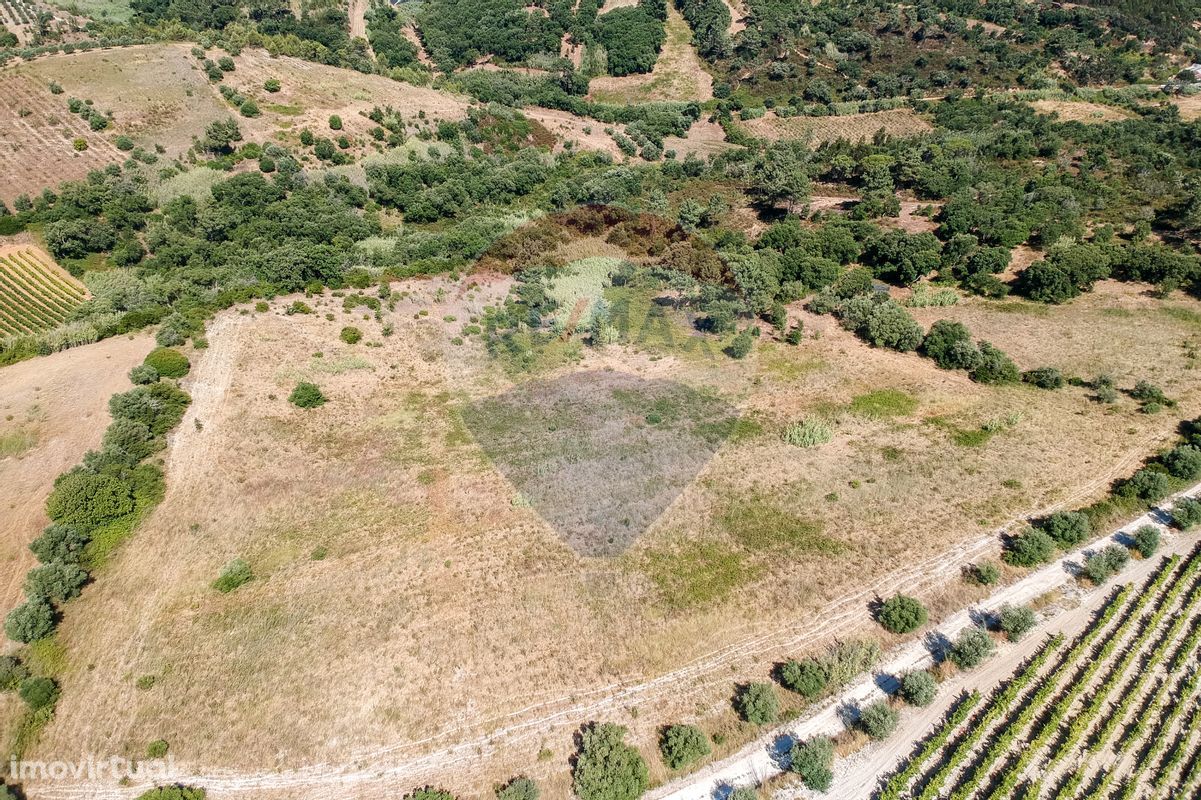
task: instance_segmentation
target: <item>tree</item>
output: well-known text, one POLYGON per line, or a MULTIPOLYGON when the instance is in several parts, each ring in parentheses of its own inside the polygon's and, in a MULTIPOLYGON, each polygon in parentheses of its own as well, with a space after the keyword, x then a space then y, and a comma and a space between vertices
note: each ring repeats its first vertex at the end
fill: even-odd
POLYGON ((936 363, 940 368, 972 370, 979 366, 980 358, 978 349, 972 342, 970 332, 961 322, 943 319, 934 323, 922 342, 922 351, 936 363))
POLYGON ((60 690, 56 682, 52 679, 44 677, 29 677, 22 681, 19 688, 19 694, 22 700, 34 711, 53 706, 59 698, 60 690))
POLYGON ((902 352, 914 351, 922 342, 924 332, 922 328, 906 309, 894 302, 879 303, 868 318, 866 326, 866 338, 876 347, 885 347, 902 352))
POLYGON ((1061 549, 1068 550, 1088 538, 1091 532, 1091 526, 1088 518, 1085 514, 1078 512, 1055 512, 1044 520, 1041 527, 1056 543, 1061 549))
POLYGON ((869 705, 860 712, 859 724, 872 739, 879 740, 887 738, 895 729, 899 721, 899 713, 890 706, 887 701, 881 700, 869 705))
POLYGON ((308 409, 318 407, 326 403, 327 399, 318 386, 310 382, 300 381, 289 396, 288 401, 298 407, 308 409))
POLYGON ((831 785, 833 776, 831 768, 834 752, 833 741, 824 736, 816 736, 804 742, 795 744, 790 753, 790 770, 800 776, 802 781, 807 788, 820 792, 826 792, 831 785))
POLYGON ((780 669, 780 682, 788 689, 811 699, 815 698, 825 690, 828 679, 828 672, 822 664, 812 659, 807 659, 799 662, 794 660, 787 661, 780 669))
MULTIPOLYGON (((1154 555, 1158 548, 1160 543, 1160 533, 1158 528, 1153 525, 1143 525, 1138 528, 1133 536, 1134 548, 1145 558, 1149 558, 1154 555)), ((1198 504, 1200 511, 1201 509, 1201 504, 1198 504)))
POLYGON ((53 608, 44 598, 36 597, 30 599, 13 609, 7 616, 5 622, 5 634, 14 641, 27 643, 39 640, 51 634, 56 626, 57 622, 53 608))
POLYGON ((225 155, 233 152, 235 142, 242 142, 242 135, 235 121, 231 118, 215 121, 206 128, 204 137, 200 140, 199 144, 202 149, 217 155, 225 155))
POLYGON ((699 728, 693 725, 676 724, 665 728, 660 738, 660 749, 664 762, 672 769, 677 769, 693 763, 708 755, 711 751, 708 738, 699 728))
POLYGON ((1189 530, 1201 522, 1201 501, 1187 496, 1176 501, 1171 512, 1173 526, 1183 530, 1189 530))
POLYGON ((1164 456, 1162 460, 1169 474, 1178 479, 1188 481, 1195 480, 1201 473, 1201 448, 1188 444, 1175 447, 1164 456))
POLYGON ((1027 606, 1015 606, 1006 604, 1000 611, 999 618, 999 627, 1006 635, 1009 641, 1014 642, 1018 641, 1035 626, 1035 616, 1033 610, 1027 606))
POLYGON ((38 537, 29 544, 30 549, 41 563, 62 562, 60 563, 78 563, 82 560, 84 548, 89 540, 75 525, 52 524, 38 537))
POLYGON ((1086 559, 1084 565, 1084 573, 1094 585, 1101 585, 1114 574, 1124 568, 1129 558, 1129 550, 1117 544, 1111 544, 1099 551, 1091 554, 1086 559))
POLYGON ((779 702, 771 685, 766 683, 752 683, 741 688, 735 698, 735 707, 741 717, 746 721, 752 724, 759 725, 769 724, 777 719, 779 712, 779 702))
POLYGON ((763 195, 769 203, 783 202, 790 212, 800 205, 809 201, 811 186, 810 165, 811 155, 806 143, 783 141, 771 144, 755 163, 751 182, 763 195))
POLYGON ((1038 565, 1049 561, 1056 549, 1055 541, 1044 531, 1034 528, 1027 528, 1022 532, 1012 537, 1003 555, 1003 559, 1008 563, 1017 566, 1029 567, 1038 565))
POLYGON ((729 345, 726 349, 726 353, 731 357, 737 359, 743 359, 750 353, 753 347, 754 338, 749 329, 742 329, 731 341, 729 345))
POLYGON ((496 800, 539 800, 540 792, 536 784, 532 779, 522 776, 513 779, 506 784, 495 787, 496 800))
POLYGON ((647 765, 638 751, 623 741, 626 731, 624 727, 610 723, 590 725, 582 734, 581 748, 573 770, 573 787, 577 796, 582 800, 635 800, 645 792, 649 782, 647 765))
POLYGON ((47 501, 47 512, 50 518, 58 523, 88 527, 95 527, 130 513, 135 506, 130 486, 117 478, 80 471, 72 471, 60 476, 55 483, 55 487, 47 501))
POLYGON ((973 625, 961 631, 952 645, 948 654, 949 659, 957 666, 962 669, 969 669, 973 668, 981 663, 995 652, 995 645, 991 637, 985 629, 979 626, 973 625))
POLYGON ((1137 471, 1118 488, 1118 494, 1125 497, 1135 498, 1147 503, 1152 503, 1161 499, 1171 492, 1171 483, 1169 477, 1165 472, 1145 466, 1137 471))
POLYGON ((27 573, 25 585, 26 595, 31 598, 43 598, 53 603, 61 603, 78 596, 88 577, 88 573, 74 563, 51 562, 34 568, 27 573))
POLYGON ((152 368, 161 376, 171 378, 183 378, 190 370, 190 362, 182 353, 169 347, 159 347, 149 353, 143 363, 152 368))
POLYGON ((923 670, 906 673, 900 680, 899 695, 909 704, 915 706, 926 706, 932 702, 937 692, 937 684, 930 672, 923 670))
POLYGON ((913 631, 925 624, 928 619, 927 611, 920 601, 915 598, 903 595, 898 593, 881 604, 876 616, 877 620, 885 629, 897 634, 903 634, 913 631))

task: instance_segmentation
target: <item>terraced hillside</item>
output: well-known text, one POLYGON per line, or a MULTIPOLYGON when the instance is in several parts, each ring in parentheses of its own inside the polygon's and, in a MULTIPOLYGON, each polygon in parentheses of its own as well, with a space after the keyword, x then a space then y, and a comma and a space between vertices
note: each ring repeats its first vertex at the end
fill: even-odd
POLYGON ((86 295, 84 288, 56 267, 52 259, 35 247, 14 247, 0 250, 0 336, 19 335, 52 329, 66 321, 72 311, 82 303, 86 295))

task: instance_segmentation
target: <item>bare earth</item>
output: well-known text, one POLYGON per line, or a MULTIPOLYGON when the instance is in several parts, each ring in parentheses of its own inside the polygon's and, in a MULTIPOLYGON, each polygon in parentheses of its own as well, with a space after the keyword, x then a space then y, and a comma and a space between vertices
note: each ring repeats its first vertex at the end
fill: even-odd
POLYGON ((781 139, 800 139, 808 137, 813 146, 840 139, 846 139, 850 141, 869 140, 881 129, 891 136, 901 137, 918 135, 932 130, 931 125, 911 110, 902 108, 886 111, 840 116, 816 117, 778 117, 772 112, 758 119, 741 122, 755 136, 773 141, 781 139))

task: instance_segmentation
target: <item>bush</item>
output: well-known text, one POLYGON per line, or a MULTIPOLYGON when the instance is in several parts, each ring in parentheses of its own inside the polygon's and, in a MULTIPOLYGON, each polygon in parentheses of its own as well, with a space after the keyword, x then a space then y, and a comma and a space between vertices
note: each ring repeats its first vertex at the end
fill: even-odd
POLYGON ((752 334, 749 329, 742 329, 733 339, 724 352, 731 357, 737 359, 742 359, 749 355, 753 347, 754 339, 752 334))
POLYGON ((759 725, 769 724, 777 719, 779 712, 779 702, 771 685, 766 683, 751 683, 740 690, 737 694, 735 700, 735 707, 741 718, 752 724, 759 725))
POLYGON ((1161 459, 1169 474, 1178 479, 1190 481, 1195 480, 1201 473, 1201 448, 1191 445, 1181 445, 1172 449, 1161 459))
POLYGON ((933 701, 937 692, 937 685, 933 676, 927 671, 922 670, 906 673, 900 680, 899 694, 906 703, 915 706, 927 706, 933 701))
POLYGON ((1000 571, 997 565, 991 562, 981 562, 980 564, 974 565, 970 568, 970 575, 972 580, 978 584, 984 586, 995 584, 999 579, 1000 575, 1000 571))
POLYGON ((1045 519, 1040 527, 1052 538, 1061 549, 1068 550, 1086 539, 1091 532, 1091 526, 1088 518, 1085 514, 1078 512, 1056 512, 1045 519))
POLYGON ((243 102, 239 108, 239 111, 242 116, 249 118, 254 118, 260 116, 261 112, 256 102, 252 99, 248 99, 243 102))
POLYGON ((581 747, 573 772, 573 787, 580 800, 634 800, 642 796, 648 786, 648 770, 645 762, 637 750, 623 741, 626 731, 624 727, 610 723, 592 725, 583 732, 581 747))
POLYGON ((401 800, 457 800, 454 795, 446 791, 427 786, 413 791, 405 795, 401 800))
POLYGON ((1065 380, 1060 370, 1052 367, 1043 367, 1027 371, 1022 373, 1022 381, 1042 389, 1058 389, 1064 386, 1065 380))
POLYGON ((271 93, 275 93, 281 90, 281 82, 275 78, 268 78, 263 85, 264 90, 271 93))
POLYGON ((342 119, 337 115, 330 115, 328 119, 328 124, 331 130, 342 130, 343 126, 342 119))
POLYGON ((1142 468, 1136 472, 1119 487, 1118 494, 1125 497, 1137 499, 1148 504, 1160 500, 1171 492, 1171 482, 1169 476, 1164 472, 1150 468, 1142 468))
POLYGON ((1021 378, 1017 367, 1002 351, 986 341, 979 342, 980 363, 970 372, 971 379, 977 382, 987 384, 1015 383, 1021 378))
POLYGON ((969 331, 962 323, 949 320, 940 320, 935 322, 922 342, 922 351, 942 369, 960 369, 971 371, 980 365, 980 350, 972 343, 969 331))
POLYGON ((206 793, 205 789, 178 785, 156 787, 138 796, 135 800, 205 800, 206 793))
POLYGON ((820 420, 810 418, 791 424, 783 431, 782 438, 787 444, 805 448, 817 446, 830 442, 833 437, 832 429, 828 424, 820 420))
POLYGON ((241 558, 236 558, 227 565, 217 580, 213 582, 212 587, 222 593, 228 593, 233 591, 252 580, 254 576, 249 564, 241 558))
POLYGON ((813 791, 824 792, 829 789, 833 778, 831 768, 834 752, 833 742, 826 736, 817 736, 805 742, 794 744, 790 754, 790 770, 799 775, 805 786, 813 791))
MULTIPOLYGON (((1133 537, 1134 547, 1144 558, 1149 558, 1154 555, 1158 548, 1160 543, 1160 533, 1158 528, 1152 525, 1144 525, 1137 529, 1133 537)), ((1201 503, 1197 503, 1196 507, 1201 514, 1201 503)))
POLYGON ((138 387, 127 392, 110 397, 109 410, 114 419, 122 418, 144 423, 154 435, 162 435, 178 424, 190 402, 190 397, 177 387, 168 383, 157 383, 138 387))
POLYGON ((328 401, 318 386, 310 382, 300 381, 289 396, 288 401, 298 407, 307 409, 321 406, 328 401))
POLYGON ((999 627, 1005 634, 1008 640, 1012 642, 1017 642, 1035 626, 1035 615, 1032 609, 1026 606, 1013 606, 1008 604, 1002 607, 999 617, 999 627))
POLYGON ((897 634, 903 634, 913 631, 925 624, 928 619, 927 611, 920 601, 908 596, 897 594, 882 603, 876 615, 878 621, 885 629, 897 634))
POLYGON ((971 626, 961 631, 952 645, 948 654, 949 659, 957 666, 962 669, 970 669, 976 667, 995 652, 995 645, 991 637, 986 630, 979 626, 971 626))
POLYGON ((726 800, 758 800, 759 796, 757 791, 754 787, 745 786, 736 788, 727 796, 726 800))
POLYGON ((707 736, 697 726, 680 724, 667 727, 663 732, 660 741, 660 749, 664 762, 672 769, 678 769, 702 759, 711 752, 707 736))
POLYGON ((148 745, 146 753, 147 757, 151 759, 159 759, 165 757, 169 750, 169 745, 167 741, 160 739, 152 742, 148 745))
POLYGON ((886 738, 895 730, 899 720, 899 713, 890 706, 887 701, 880 700, 865 707, 860 714, 859 723, 863 730, 874 740, 881 740, 886 738))
POLYGON ((16 689, 24 679, 29 676, 29 671, 16 656, 6 655, 0 655, 0 691, 10 691, 16 689))
POLYGON ((36 597, 30 599, 13 609, 7 616, 5 622, 5 633, 11 640, 23 643, 27 643, 43 639, 52 633, 57 623, 53 607, 43 598, 36 597))
POLYGON ((146 385, 154 383, 160 379, 160 375, 154 367, 146 364, 142 364, 134 367, 130 370, 129 377, 132 384, 139 385, 146 385))
POLYGON ((1003 559, 1008 563, 1015 566, 1031 567, 1042 564, 1050 560, 1056 549, 1055 541, 1041 529, 1028 528, 1023 532, 1014 536, 1009 542, 1003 555, 1003 559))
POLYGON ((1085 561, 1084 568, 1084 573, 1094 585, 1100 585, 1125 566, 1129 558, 1129 553, 1127 549, 1116 544, 1111 544, 1103 549, 1088 556, 1085 561))
POLYGON ((357 344, 362 338, 362 333, 358 328, 351 326, 347 326, 342 329, 340 335, 341 340, 348 344, 357 344))
POLYGON ((505 785, 497 786, 495 790, 496 800, 539 800, 540 792, 535 782, 527 777, 517 777, 505 785))
POLYGON ((88 573, 74 563, 50 562, 32 569, 26 574, 25 591, 29 598, 43 598, 53 603, 62 603, 79 595, 88 578, 88 573))
POLYGON ((1201 501, 1187 496, 1178 500, 1173 506, 1171 513, 1173 525, 1182 530, 1189 530, 1201 522, 1201 501))
POLYGON ((65 563, 78 563, 82 560, 84 548, 89 540, 77 527, 69 525, 53 524, 46 528, 44 532, 30 543, 29 548, 42 563, 60 562, 65 563))
POLYGON ((810 699, 817 697, 825 690, 828 680, 828 674, 826 668, 820 663, 811 659, 800 661, 790 660, 780 668, 780 681, 785 688, 798 693, 810 699))
POLYGON ((159 347, 147 355, 143 364, 154 368, 160 376, 171 378, 181 378, 190 372, 190 363, 186 356, 174 349, 167 347, 159 347))
POLYGON ((22 700, 34 711, 53 706, 59 698, 60 690, 56 682, 52 679, 44 677, 30 677, 23 680, 19 687, 19 694, 22 700))
POLYGON ((128 484, 112 476, 73 471, 60 476, 55 483, 55 487, 47 501, 47 513, 54 522, 90 528, 104 524, 132 512, 134 504, 131 488, 128 484))

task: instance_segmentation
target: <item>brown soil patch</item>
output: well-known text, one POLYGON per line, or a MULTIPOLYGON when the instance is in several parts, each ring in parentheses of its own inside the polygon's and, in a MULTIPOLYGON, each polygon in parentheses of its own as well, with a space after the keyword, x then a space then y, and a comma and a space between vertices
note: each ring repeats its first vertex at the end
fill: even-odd
POLYGON ((729 36, 734 36, 747 28, 746 19, 748 13, 743 0, 723 0, 730 12, 731 16, 731 21, 728 31, 729 36))
POLYGON ((1173 98, 1172 101, 1179 109, 1182 118, 1189 121, 1201 118, 1201 93, 1186 97, 1182 96, 1173 98))
MULTIPOLYGON (((521 113, 530 119, 540 124, 556 136, 562 142, 573 141, 578 149, 606 152, 619 160, 625 157, 612 137, 605 133, 606 127, 619 131, 624 131, 624 125, 605 123, 591 118, 578 116, 566 111, 547 109, 531 106, 521 109, 521 113)), ((562 150, 561 143, 555 149, 562 150)))
POLYGON ((1124 110, 1096 103, 1077 101, 1039 100, 1029 104, 1039 113, 1056 115, 1060 121, 1068 122, 1073 121, 1094 124, 1130 119, 1132 115, 1124 110))
MULTIPOLYGON (((532 380, 504 374, 474 338, 454 344, 467 320, 506 290, 504 281, 472 277, 482 288, 436 280, 393 285, 412 293, 382 320, 396 327, 392 337, 330 297, 310 300, 318 314, 285 316, 281 297, 268 315, 221 314, 188 381, 195 399, 167 454, 168 496, 92 588, 70 606, 60 634, 70 656, 62 702, 35 759, 82 752, 136 754, 155 738, 167 738, 183 776, 229 796, 369 796, 429 781, 473 797, 517 771, 528 771, 551 797, 567 796, 572 734, 588 719, 619 720, 649 757, 656 780, 667 777, 654 753, 658 724, 682 720, 737 732, 728 699, 734 681, 764 679, 773 661, 867 628, 866 600, 901 586, 938 604, 962 563, 996 551, 995 526, 1050 504, 1087 500, 1175 434, 1176 420, 1201 414, 1201 377, 1184 345, 1201 337, 1201 303, 1180 296, 1159 302, 1132 286, 1109 285, 1058 309, 972 300, 951 308, 913 310, 924 322, 955 317, 1008 351, 1023 368, 1053 364, 1072 374, 1114 373, 1122 387, 1147 377, 1181 403, 1172 414, 1141 415, 1131 400, 1101 407, 1084 391, 981 386, 916 356, 867 347, 828 318, 790 309, 808 337, 798 348, 763 342, 741 362, 690 348, 692 332, 671 315, 638 345, 581 351, 579 363, 548 373, 552 378, 598 370, 711 388, 740 410, 749 428, 727 442, 647 533, 619 558, 585 558, 572 552, 493 464, 462 420, 466 405, 532 380), (832 420, 834 441, 811 450, 787 445, 780 436, 786 425, 813 415, 832 420), (854 399, 882 388, 905 392, 917 403, 897 416, 869 416, 854 399), (257 579, 229 596, 208 585, 235 555, 249 559, 257 579), (313 412, 294 409, 283 399, 301 377, 317 381, 332 400, 313 412), (1016 421, 978 447, 955 444, 956 435, 999 419, 1016 421), (380 347, 343 346, 337 332, 353 321, 380 347), (150 692, 135 689, 142 674, 159 678, 150 692)), ((543 457, 546 439, 531 437, 530 458, 543 457)))
POLYGON ((871 139, 881 129, 891 136, 900 137, 916 136, 931 131, 932 127, 928 122, 908 108, 843 116, 782 118, 771 113, 761 118, 740 123, 755 136, 770 140, 810 138, 810 143, 814 146, 827 142, 845 139, 854 142, 871 139))
POLYGON ((0 505, 0 609, 5 613, 20 602, 25 573, 36 561, 26 546, 49 523, 43 505, 56 477, 78 462, 87 450, 97 446, 109 421, 107 406, 110 395, 130 388, 126 372, 141 361, 153 347, 153 340, 147 336, 115 338, 0 368, 0 486, 5 487, 0 505))
POLYGON ((690 153, 702 158, 720 153, 734 147, 725 140, 725 132, 719 124, 702 119, 694 123, 685 137, 665 137, 664 142, 664 151, 675 150, 680 158, 690 153))
POLYGON ((619 77, 595 77, 590 84, 589 98, 597 101, 622 104, 632 104, 653 101, 706 101, 712 98, 713 79, 705 69, 691 42, 692 33, 687 23, 673 5, 669 4, 666 26, 667 38, 653 70, 648 74, 619 77))

